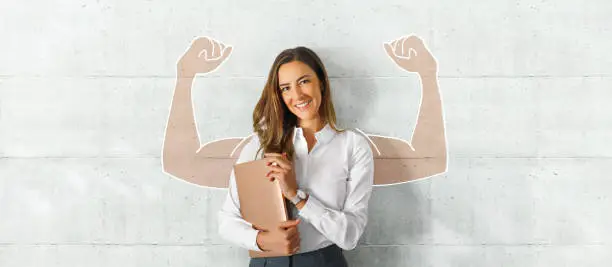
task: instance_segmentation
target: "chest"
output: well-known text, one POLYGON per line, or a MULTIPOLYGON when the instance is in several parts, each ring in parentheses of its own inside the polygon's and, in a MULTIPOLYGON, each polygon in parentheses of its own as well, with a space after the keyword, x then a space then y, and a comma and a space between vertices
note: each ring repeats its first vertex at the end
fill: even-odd
POLYGON ((294 144, 296 152, 296 157, 294 161, 294 165, 298 187, 313 195, 319 200, 330 207, 337 209, 342 209, 347 193, 349 173, 349 169, 348 152, 344 143, 340 140, 334 140, 337 142, 331 142, 323 145, 315 143, 313 147, 309 149, 307 144, 294 144))

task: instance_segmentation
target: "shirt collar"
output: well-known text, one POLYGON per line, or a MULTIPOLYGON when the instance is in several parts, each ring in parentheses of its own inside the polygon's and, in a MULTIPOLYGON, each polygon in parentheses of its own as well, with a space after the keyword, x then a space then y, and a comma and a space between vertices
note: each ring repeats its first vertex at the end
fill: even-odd
MULTIPOLYGON (((315 137, 318 143, 322 145, 328 143, 336 134, 336 130, 332 129, 328 122, 326 125, 319 131, 315 133, 315 137)), ((300 127, 295 126, 293 140, 295 142, 297 138, 303 138, 303 131, 301 127, 300 127)))

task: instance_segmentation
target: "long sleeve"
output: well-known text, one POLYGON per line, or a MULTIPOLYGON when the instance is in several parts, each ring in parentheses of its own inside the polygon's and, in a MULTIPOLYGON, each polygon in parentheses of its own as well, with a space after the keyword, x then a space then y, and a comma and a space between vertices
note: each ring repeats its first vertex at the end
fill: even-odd
MULTIPOLYGON (((218 214, 218 218, 219 232, 220 236, 226 240, 243 248, 256 251, 262 251, 258 246, 256 242, 258 231, 252 227, 252 224, 246 221, 241 217, 240 208, 235 178, 234 169, 231 170, 228 192, 224 203, 218 214)), ((255 144, 253 140, 244 147, 237 163, 248 161, 251 154, 250 152, 255 144)))
POLYGON ((349 175, 346 198, 344 204, 343 210, 335 210, 327 207, 311 193, 306 202, 298 214, 303 218, 328 239, 343 249, 348 250, 354 249, 365 229, 367 222, 368 205, 372 190, 374 170, 374 165, 372 152, 366 139, 362 136, 356 135, 351 158, 349 175))

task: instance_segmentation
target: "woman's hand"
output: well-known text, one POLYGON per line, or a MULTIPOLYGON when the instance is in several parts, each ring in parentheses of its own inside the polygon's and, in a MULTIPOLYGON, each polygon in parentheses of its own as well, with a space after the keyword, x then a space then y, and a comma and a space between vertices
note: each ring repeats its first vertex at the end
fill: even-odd
POLYGON ((437 62, 433 56, 419 37, 412 35, 408 36, 402 37, 388 43, 384 43, 384 47, 388 55, 398 66, 407 71, 412 72, 416 72, 422 75, 436 75, 437 71, 437 62))
POLYGON ((280 223, 277 228, 269 231, 260 231, 257 235, 256 240, 257 244, 261 250, 266 251, 278 252, 287 255, 295 254, 300 249, 300 238, 297 226, 301 220, 297 220, 290 220, 280 223))
POLYGON ((228 58, 232 51, 232 47, 208 37, 200 37, 193 41, 190 47, 180 59, 177 64, 177 71, 178 77, 182 77, 193 78, 198 73, 207 73, 216 69, 228 58))
POLYGON ((277 153, 266 153, 264 155, 267 160, 267 165, 270 171, 267 173, 266 177, 272 181, 277 178, 281 187, 282 194, 286 199, 290 199, 294 197, 297 193, 297 184, 294 170, 291 162, 287 158, 286 153, 281 154, 277 153))

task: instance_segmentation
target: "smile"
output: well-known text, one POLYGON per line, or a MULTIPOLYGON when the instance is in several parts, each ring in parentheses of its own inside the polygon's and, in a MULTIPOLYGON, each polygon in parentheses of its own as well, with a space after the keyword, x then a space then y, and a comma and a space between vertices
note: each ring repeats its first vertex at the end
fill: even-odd
POLYGON ((309 104, 313 101, 311 100, 295 105, 295 107, 302 111, 306 109, 311 105, 309 104))

